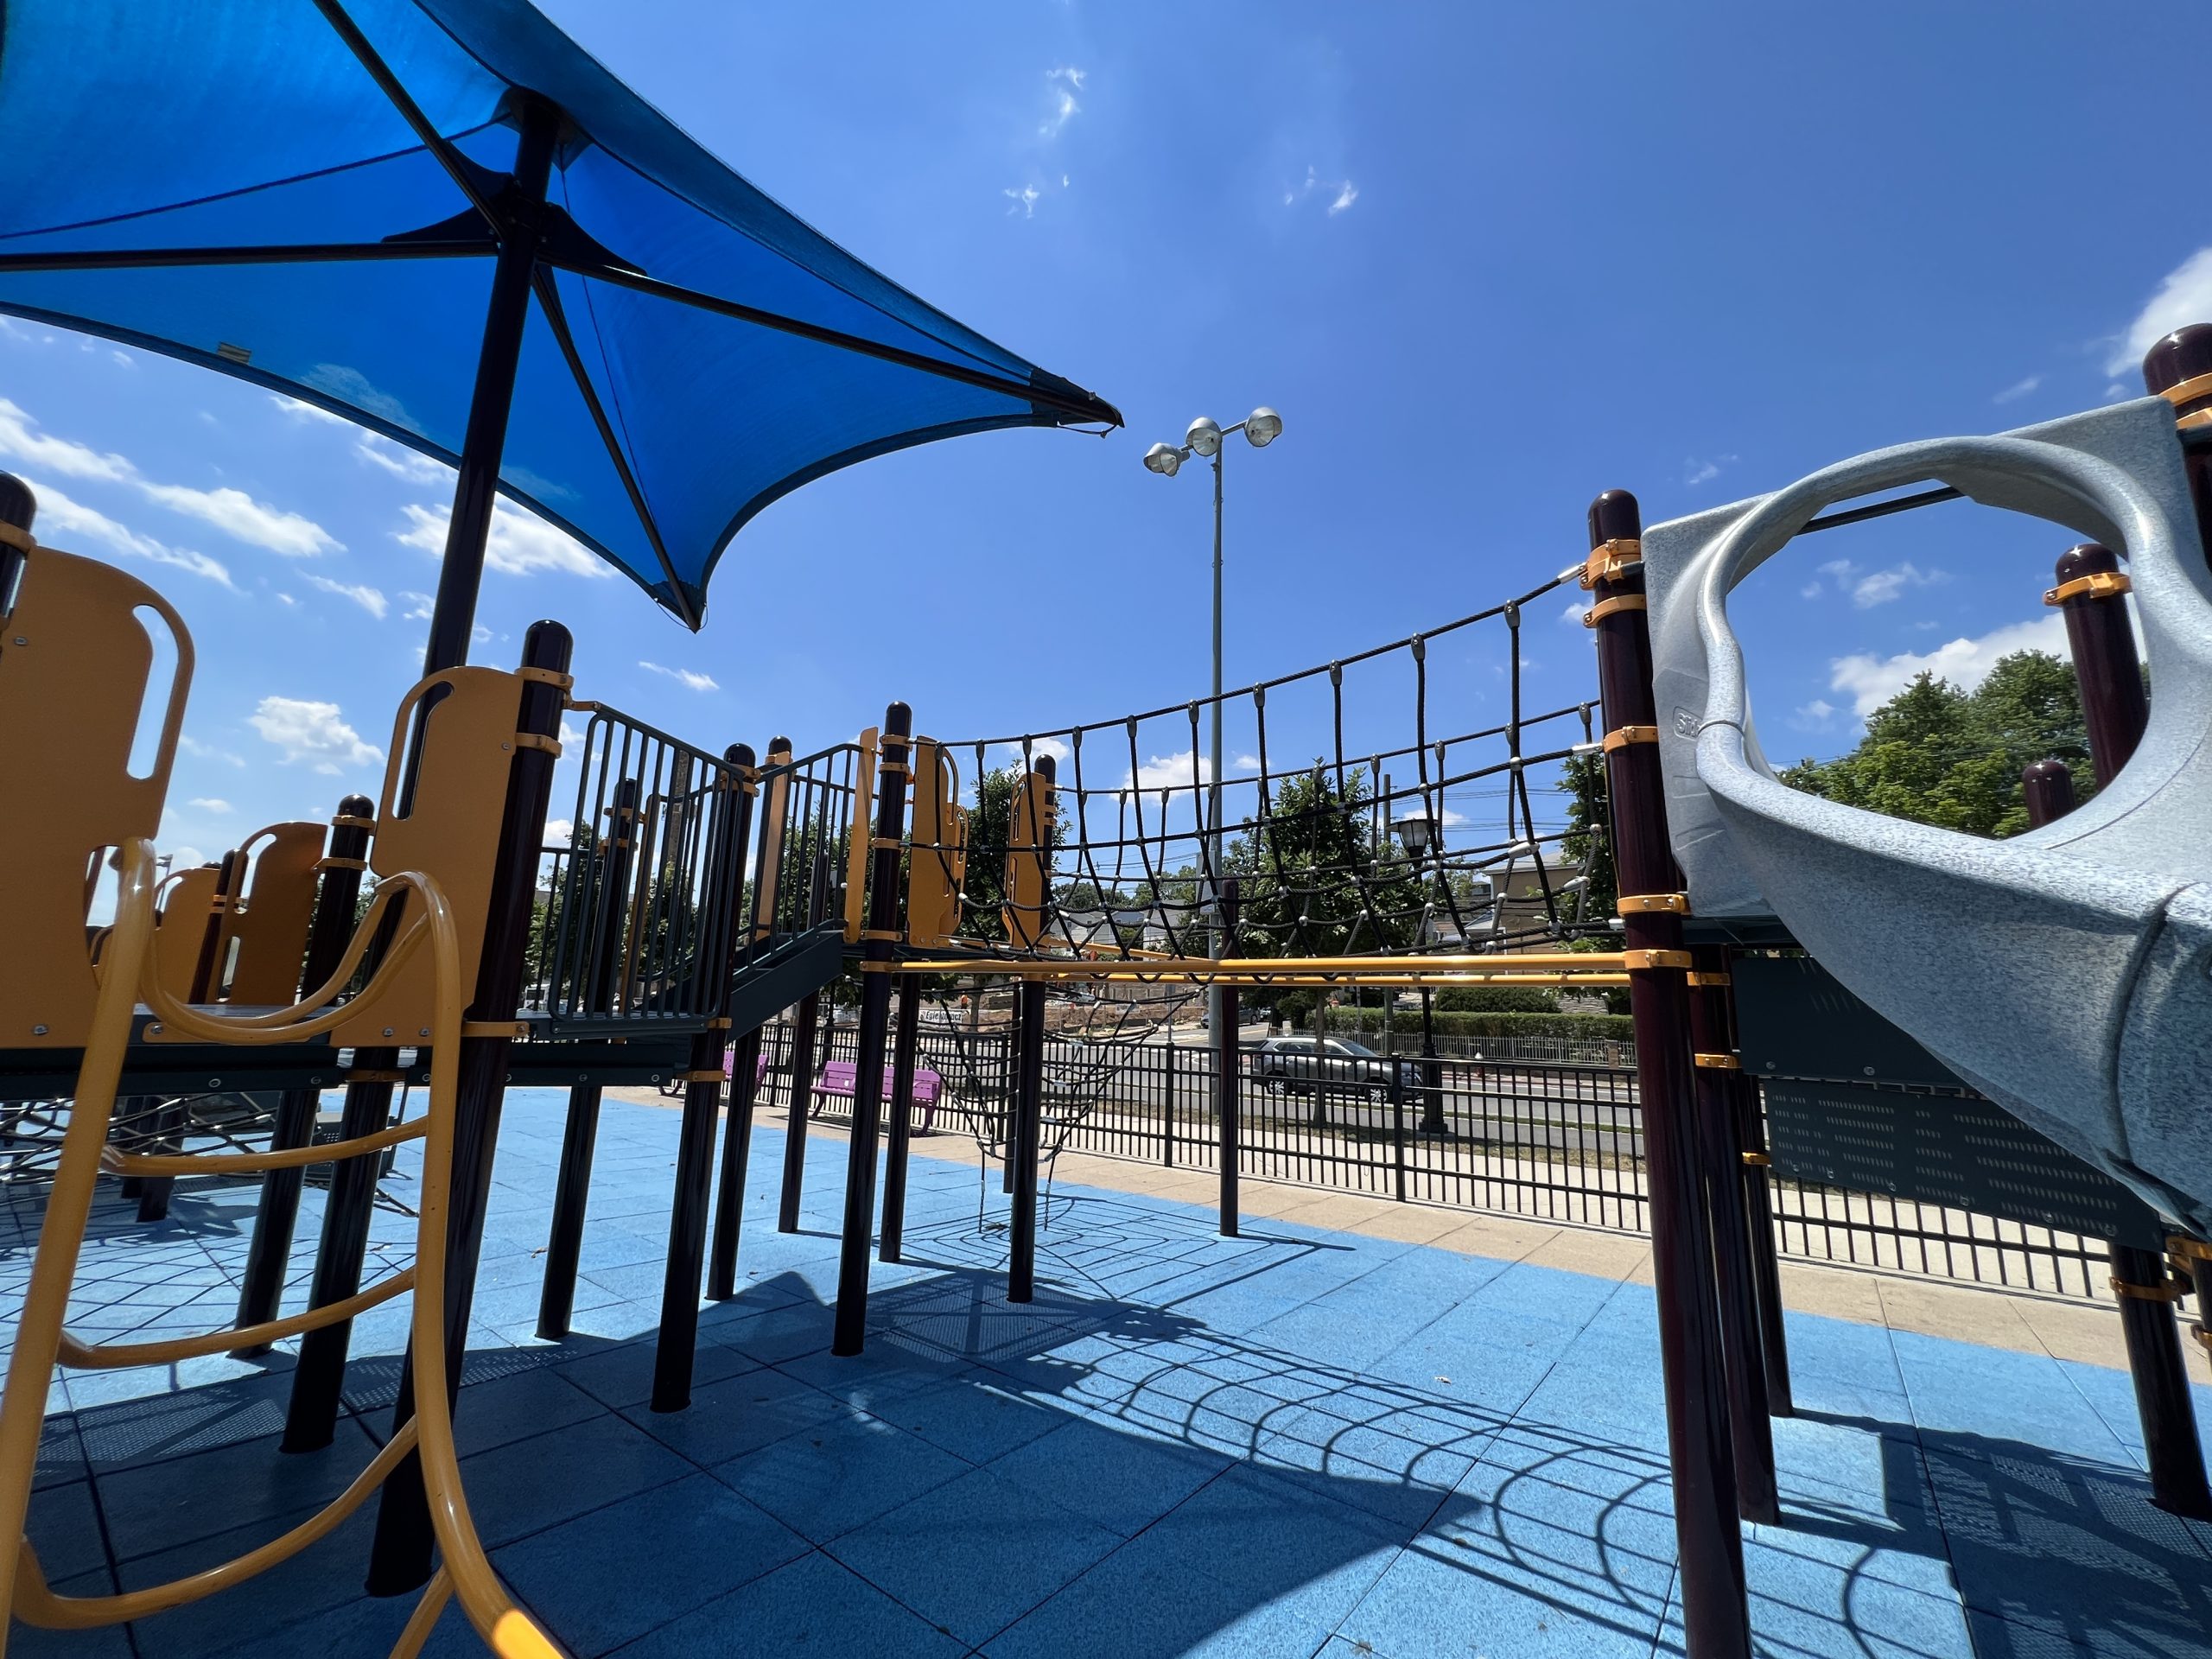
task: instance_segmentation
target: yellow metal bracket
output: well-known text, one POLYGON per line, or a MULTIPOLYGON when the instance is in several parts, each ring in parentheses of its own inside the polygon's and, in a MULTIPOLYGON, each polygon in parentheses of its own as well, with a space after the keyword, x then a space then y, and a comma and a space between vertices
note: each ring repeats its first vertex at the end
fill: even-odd
POLYGON ((1649 609, 1646 595, 1639 594, 1615 594, 1599 601, 1581 616, 1581 624, 1586 628, 1593 628, 1606 617, 1621 612, 1642 612, 1649 609))
POLYGON ((1617 749, 1634 744, 1657 743, 1658 729, 1656 726, 1626 725, 1607 732, 1602 741, 1602 749, 1609 753, 1617 749))
POLYGON ((2108 1278, 2108 1285, 2117 1298, 2171 1303, 2178 1301, 2186 1293, 2182 1285, 2171 1280, 2158 1285, 2142 1285, 2122 1280, 2115 1275, 2108 1278))
POLYGON ((1726 972, 1707 972, 1692 971, 1687 976, 1688 983, 1694 987, 1713 988, 1724 988, 1732 985, 1732 976, 1726 972))
POLYGON ((1691 966, 1693 959, 1690 951, 1676 950, 1637 949, 1623 951, 1625 967, 1630 971, 1675 969, 1687 969, 1691 966))
POLYGON ((1694 1062, 1696 1066, 1707 1069, 1732 1071, 1740 1070, 1740 1059, 1732 1053, 1711 1053, 1699 1052, 1694 1054, 1694 1062))
POLYGON ((1584 564, 1579 584, 1585 589, 1593 589, 1600 582, 1615 579, 1643 564, 1640 537, 1609 539, 1591 551, 1584 564))
POLYGON ((1662 912, 1687 916, 1691 913, 1688 896, 1682 893, 1620 895, 1617 901, 1617 913, 1624 918, 1635 914, 1662 912))
POLYGON ((2132 591, 2132 582, 2126 574, 2115 572, 2095 572, 2068 581, 2045 591, 2042 601, 2046 607, 2057 607, 2075 597, 2108 598, 2119 596, 2132 591))
POLYGON ((512 740, 515 749, 542 752, 549 753, 557 760, 563 753, 563 747, 556 738, 538 734, 518 732, 512 740))
POLYGON ((484 1020, 480 1021, 462 1021, 460 1033, 463 1039, 524 1039, 528 1037, 531 1027, 524 1022, 515 1020, 484 1020))
POLYGON ((574 678, 569 674, 544 668, 525 665, 512 671, 517 678, 531 683, 549 684, 556 688, 564 693, 573 689, 574 678))

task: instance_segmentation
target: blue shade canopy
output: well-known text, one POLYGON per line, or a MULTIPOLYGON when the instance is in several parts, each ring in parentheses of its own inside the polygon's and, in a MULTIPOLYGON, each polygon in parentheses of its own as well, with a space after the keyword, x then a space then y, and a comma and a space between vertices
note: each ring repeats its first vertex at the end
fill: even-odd
POLYGON ((499 251, 525 226, 537 247, 499 487, 594 549, 696 628, 711 570, 736 531, 769 502, 811 479, 871 455, 956 434, 1026 425, 1120 424, 1113 406, 965 328, 822 237, 709 154, 521 0, 0 0, 0 308, 178 356, 316 404, 453 464, 461 458, 499 251), (543 206, 517 177, 519 130, 558 130, 543 206))

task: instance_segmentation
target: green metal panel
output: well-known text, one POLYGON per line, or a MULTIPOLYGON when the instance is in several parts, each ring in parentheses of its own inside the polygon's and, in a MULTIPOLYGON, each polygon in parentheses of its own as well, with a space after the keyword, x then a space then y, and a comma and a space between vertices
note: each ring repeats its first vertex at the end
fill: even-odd
POLYGON ((1738 1014, 1740 1058, 1745 1074, 1758 1078, 1795 1077, 1964 1090, 1967 1086, 1916 1040, 1870 1008, 1810 957, 1738 957, 1730 968, 1738 1014))

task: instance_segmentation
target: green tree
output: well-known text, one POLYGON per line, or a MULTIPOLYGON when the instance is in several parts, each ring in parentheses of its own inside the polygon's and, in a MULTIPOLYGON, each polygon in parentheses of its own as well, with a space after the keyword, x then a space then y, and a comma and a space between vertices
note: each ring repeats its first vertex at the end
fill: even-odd
POLYGON ((1583 914, 1601 926, 1612 918, 1618 907, 1618 885, 1609 839, 1610 825, 1605 759, 1602 753, 1569 756, 1562 765, 1560 789, 1568 795, 1566 830, 1560 844, 1565 857, 1588 870, 1587 905, 1583 914))
POLYGON ((2075 772, 2077 796, 2085 799, 2094 790, 2078 690, 2070 666, 2045 653, 2023 651, 2001 659, 1978 689, 1969 694, 1925 671, 1867 718, 1866 735, 1851 753, 1827 761, 1805 760, 1779 774, 1792 788, 1892 817, 1989 837, 2008 837, 2028 827, 2020 775, 2026 766, 2048 758, 2065 761, 2075 772))
MULTIPOLYGON (((963 881, 963 916, 956 931, 963 938, 1002 943, 1007 937, 1002 916, 1005 861, 1012 831, 1014 803, 1023 775, 1018 768, 1008 766, 987 770, 976 779, 976 802, 969 810, 966 868, 963 881)), ((1058 813, 1051 831, 1054 848, 1066 844, 1068 828, 1065 810, 1058 813)))
POLYGON ((1226 871, 1240 882, 1240 951, 1251 956, 1323 956, 1379 953, 1403 949, 1414 941, 1423 901, 1423 886, 1413 864, 1394 846, 1376 844, 1368 785, 1357 773, 1347 773, 1340 787, 1329 768, 1317 762, 1310 772, 1283 777, 1266 812, 1225 851, 1226 871))

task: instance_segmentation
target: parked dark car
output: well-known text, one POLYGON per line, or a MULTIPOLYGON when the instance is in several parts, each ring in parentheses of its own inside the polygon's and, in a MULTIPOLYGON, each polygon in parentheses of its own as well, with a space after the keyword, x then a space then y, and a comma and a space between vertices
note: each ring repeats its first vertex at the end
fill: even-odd
POLYGON ((1316 1054, 1316 1039, 1310 1036, 1268 1039, 1250 1056, 1249 1074, 1272 1093, 1349 1094, 1379 1103, 1388 1097, 1394 1065, 1402 1090, 1417 1090, 1421 1082, 1418 1061, 1385 1057, 1353 1040, 1327 1037, 1325 1052, 1316 1054))

